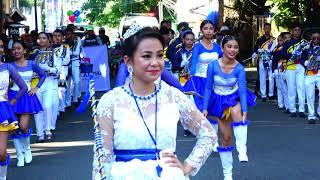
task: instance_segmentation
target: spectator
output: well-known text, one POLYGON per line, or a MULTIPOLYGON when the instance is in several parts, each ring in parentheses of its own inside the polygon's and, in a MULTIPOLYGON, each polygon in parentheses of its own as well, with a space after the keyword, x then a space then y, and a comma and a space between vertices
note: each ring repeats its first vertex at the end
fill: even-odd
POLYGON ((102 44, 105 44, 108 48, 110 45, 110 41, 109 37, 105 34, 105 30, 102 26, 99 30, 99 36, 101 40, 102 44))
POLYGON ((29 32, 30 28, 29 30, 29 26, 25 26, 24 31, 26 32, 20 36, 20 38, 26 45, 28 49, 31 49, 32 47, 32 37, 30 33, 29 32))
POLYGON ((92 26, 89 26, 87 30, 87 33, 83 41, 82 42, 83 47, 90 46, 95 46, 102 45, 102 44, 101 40, 99 36, 95 35, 94 30, 92 26))

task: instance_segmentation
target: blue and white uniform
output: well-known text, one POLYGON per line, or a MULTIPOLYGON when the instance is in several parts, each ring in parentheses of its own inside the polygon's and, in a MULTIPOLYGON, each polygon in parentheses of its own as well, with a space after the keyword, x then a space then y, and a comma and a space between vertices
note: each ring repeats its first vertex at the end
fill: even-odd
MULTIPOLYGON (((205 91, 203 108, 208 110, 208 115, 214 116, 220 119, 228 119, 230 117, 236 122, 232 123, 235 139, 236 137, 236 147, 239 154, 238 156, 240 162, 248 162, 247 151, 247 129, 248 121, 243 122, 242 120, 237 119, 233 119, 230 113, 230 108, 237 105, 240 100, 241 110, 243 112, 247 112, 247 105, 254 105, 256 97, 252 92, 247 89, 246 84, 246 76, 244 68, 239 62, 230 73, 223 72, 220 66, 220 59, 209 64, 208 68, 205 91)), ((217 149, 220 155, 221 162, 223 167, 223 171, 225 179, 232 179, 232 171, 233 163, 232 151, 234 147, 230 146, 231 147, 218 147, 217 149)))
POLYGON ((206 49, 204 45, 200 42, 196 43, 194 46, 192 53, 191 61, 190 74, 192 77, 188 80, 184 86, 184 91, 186 92, 190 92, 195 94, 194 100, 197 107, 200 111, 203 111, 203 99, 205 87, 205 80, 206 82, 208 63, 209 65, 212 61, 216 60, 223 55, 221 47, 217 43, 213 42, 212 43, 213 48, 211 49, 206 49))
POLYGON ((17 123, 18 125, 17 119, 13 110, 9 102, 7 97, 9 86, 10 78, 16 83, 19 88, 19 92, 13 97, 17 100, 27 91, 27 87, 23 80, 19 74, 12 65, 8 64, 5 64, 0 62, 0 110, 1 108, 0 115, 0 132, 6 132, 11 131, 18 128, 17 123))
MULTIPOLYGON (((11 63, 15 68, 23 79, 27 86, 29 92, 31 89, 31 81, 33 74, 33 73, 37 73, 39 76, 39 81, 37 85, 39 89, 45 80, 46 76, 45 72, 33 61, 27 61, 27 65, 23 67, 18 65, 14 62, 11 63)), ((17 101, 17 102, 14 106, 13 104, 13 109, 16 114, 35 114, 43 110, 40 102, 37 96, 36 95, 30 96, 29 96, 27 92, 17 101)), ((18 85, 15 82, 14 85, 10 88, 9 93, 9 100, 13 99, 16 95, 18 93, 19 89, 18 85)))
MULTIPOLYGON (((10 82, 10 78, 16 83, 19 88, 19 91, 14 98, 17 100, 27 91, 27 87, 23 80, 17 71, 9 64, 5 64, 1 62, 0 63, 0 133, 7 132, 14 130, 18 128, 18 124, 17 119, 13 110, 12 109, 7 96, 10 82)), ((10 161, 10 157, 7 153, 7 157, 5 161, 1 162, 0 163, 0 178, 1 180, 5 180, 6 178, 7 171, 7 167, 10 161)))
MULTIPOLYGON (((49 62, 45 61, 38 60, 40 66, 46 73, 46 78, 42 86, 38 89, 37 95, 43 107, 43 111, 35 115, 35 118, 38 138, 41 139, 44 137, 44 131, 47 136, 51 139, 52 134, 49 130, 55 130, 55 128, 57 117, 59 100, 58 95, 58 78, 62 70, 62 62, 58 59, 59 51, 54 49, 53 52, 51 48, 50 57, 46 57, 49 59, 49 62)), ((39 51, 34 55, 32 59, 37 59, 42 58, 41 54, 41 50, 37 50, 39 51)))
POLYGON ((76 103, 78 102, 78 98, 80 98, 81 94, 80 87, 81 89, 80 82, 81 84, 80 75, 80 56, 83 52, 82 47, 81 40, 78 36, 77 39, 77 41, 75 41, 74 45, 70 47, 70 54, 71 68, 71 72, 72 76, 67 78, 67 85, 66 100, 66 104, 67 106, 71 106, 71 101, 76 103), (72 85, 74 86, 71 86, 71 79, 72 81, 72 85), (71 95, 74 98, 72 99, 71 100, 71 95))

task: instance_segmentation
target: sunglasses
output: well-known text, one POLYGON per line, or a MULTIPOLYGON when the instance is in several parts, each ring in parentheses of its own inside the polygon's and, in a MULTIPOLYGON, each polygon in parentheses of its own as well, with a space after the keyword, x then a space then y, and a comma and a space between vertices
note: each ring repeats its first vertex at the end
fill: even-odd
POLYGON ((0 45, 0 48, 4 48, 4 45, 0 45))
POLYGON ((313 40, 320 40, 320 37, 314 37, 310 38, 313 40))

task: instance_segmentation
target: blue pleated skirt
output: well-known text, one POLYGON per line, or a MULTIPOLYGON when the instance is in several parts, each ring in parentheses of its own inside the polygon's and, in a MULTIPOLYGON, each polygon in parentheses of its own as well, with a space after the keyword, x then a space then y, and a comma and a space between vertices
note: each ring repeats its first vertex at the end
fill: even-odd
POLYGON ((16 117, 14 112, 9 102, 7 101, 2 101, 4 102, 0 102, 0 124, 5 123, 3 122, 8 121, 8 124, 17 123, 17 117, 16 117))
MULTIPOLYGON (((221 119, 225 110, 236 105, 237 105, 238 102, 240 102, 240 96, 238 91, 234 92, 233 94, 227 95, 219 95, 214 92, 214 90, 213 89, 211 96, 208 106, 208 113, 210 116, 214 116, 219 118, 220 119, 221 119)), ((247 90, 247 105, 250 106, 254 106, 256 101, 256 97, 255 94, 248 89, 247 90)))
POLYGON ((183 91, 186 93, 189 93, 194 94, 194 100, 197 107, 202 113, 203 109, 203 105, 204 95, 205 90, 206 78, 201 77, 197 76, 192 76, 185 84, 183 87, 183 91))
MULTIPOLYGON (((21 96, 19 100, 17 100, 17 103, 13 105, 12 106, 13 111, 17 114, 22 114, 26 113, 31 114, 35 114, 43 110, 42 106, 37 96, 38 95, 29 96, 27 91, 25 94, 21 96)), ((18 92, 18 91, 9 90, 8 96, 10 100, 14 98, 18 92)))

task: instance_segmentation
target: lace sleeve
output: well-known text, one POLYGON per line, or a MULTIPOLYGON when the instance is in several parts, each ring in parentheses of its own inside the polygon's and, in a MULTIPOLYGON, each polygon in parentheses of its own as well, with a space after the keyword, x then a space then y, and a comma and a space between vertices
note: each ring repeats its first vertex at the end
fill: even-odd
POLYGON ((209 122, 196 107, 188 98, 187 96, 177 90, 176 91, 174 97, 175 102, 179 105, 179 109, 181 116, 181 124, 187 129, 193 133, 197 138, 196 144, 188 158, 184 161, 190 165, 194 168, 191 173, 192 176, 196 175, 200 168, 204 163, 211 153, 213 149, 214 144, 216 143, 217 137, 216 133, 209 122))
POLYGON ((101 176, 100 169, 104 168, 106 175, 106 179, 110 179, 110 174, 111 164, 113 160, 113 121, 112 117, 113 111, 113 105, 111 100, 111 96, 110 96, 112 92, 110 92, 106 94, 101 98, 97 108, 97 116, 98 126, 100 130, 101 134, 101 138, 103 147, 101 149, 97 149, 95 144, 94 148, 93 169, 93 174, 92 179, 94 180, 98 180, 102 179, 101 176))

